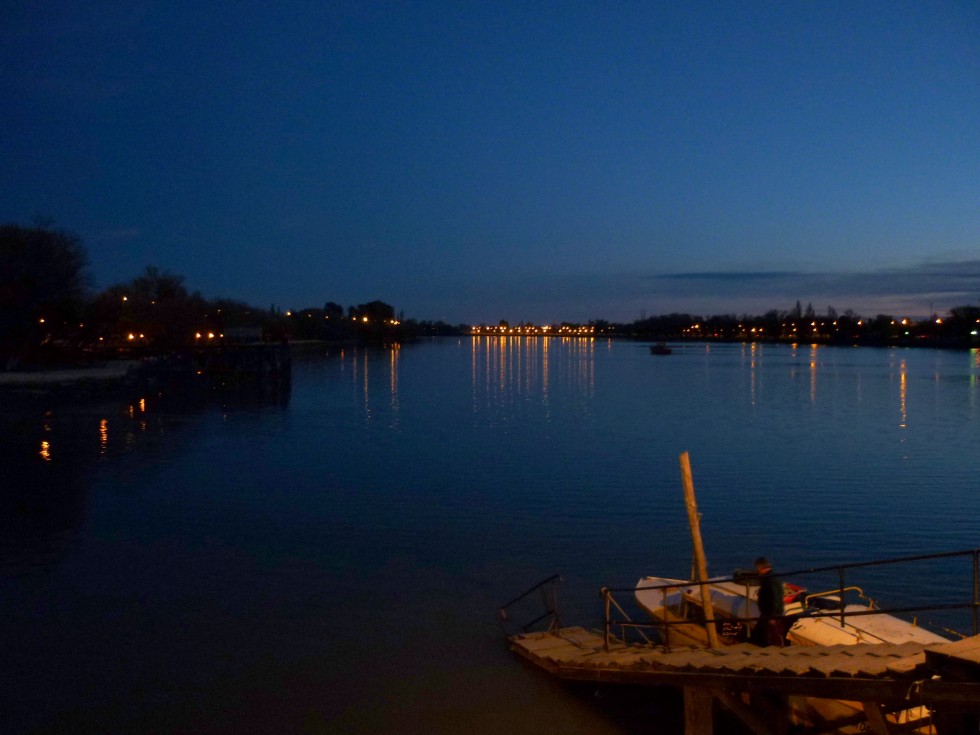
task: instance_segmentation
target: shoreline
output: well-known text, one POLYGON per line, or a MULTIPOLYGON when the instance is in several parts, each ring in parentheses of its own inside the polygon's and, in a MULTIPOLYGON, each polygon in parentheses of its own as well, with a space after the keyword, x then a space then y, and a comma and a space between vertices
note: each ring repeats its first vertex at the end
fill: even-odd
POLYGON ((46 369, 27 371, 0 372, 0 388, 10 387, 15 388, 47 387, 88 382, 111 382, 124 378, 142 362, 136 360, 126 360, 93 367, 80 367, 61 369, 46 369))

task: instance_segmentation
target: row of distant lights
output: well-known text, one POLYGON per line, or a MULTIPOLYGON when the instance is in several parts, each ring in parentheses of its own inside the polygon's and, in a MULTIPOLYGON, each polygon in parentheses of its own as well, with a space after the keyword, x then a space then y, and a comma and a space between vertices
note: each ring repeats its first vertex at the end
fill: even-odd
POLYGON ((595 330, 594 326, 584 326, 574 327, 564 326, 557 328, 550 326, 540 326, 528 325, 513 327, 480 325, 471 327, 471 334, 525 335, 539 335, 544 334, 567 335, 576 335, 593 334, 595 330))
MULTIPOLYGON (((904 326, 908 326, 912 323, 908 318, 904 318, 899 321, 892 320, 890 324, 894 326, 900 325, 904 326)), ((682 332, 698 331, 703 327, 699 324, 695 324, 690 327, 682 329, 682 332)), ((748 330, 751 333, 764 333, 763 327, 754 327, 748 330)), ((812 321, 810 325, 816 332, 818 326, 816 321, 812 321)), ((938 325, 943 324, 943 318, 937 318, 933 321, 938 325)), ((864 320, 859 320, 855 323, 859 326, 864 326, 864 320)), ((973 330, 970 335, 976 336, 979 331, 973 330)), ((739 323, 738 328, 744 330, 745 326, 739 323)), ((794 324, 792 327, 793 331, 797 331, 798 327, 794 324)), ((836 327, 839 323, 833 320, 832 325, 836 327)), ((826 327, 826 322, 822 322, 820 326, 826 327)), ((785 328, 788 326, 785 322, 781 327, 785 328)), ((975 322, 980 324, 980 318, 975 322)))
MULTIPOLYGON (((368 323, 370 320, 368 316, 363 316, 359 318, 353 315, 350 320, 357 321, 359 320, 364 323, 368 323)), ((383 324, 388 324, 396 326, 400 324, 400 321, 395 319, 388 320, 381 320, 383 324)), ((294 315, 292 311, 288 311, 285 314, 288 318, 294 315)), ((313 317, 313 313, 308 313, 305 315, 309 318, 313 317)), ((324 317, 325 321, 330 319, 330 315, 325 315, 324 317)))
MULTIPOLYGON (((544 334, 594 334, 594 326, 571 327, 563 326, 556 330, 549 326, 538 327, 527 325, 522 327, 482 326, 472 326, 471 330, 473 334, 516 334, 521 335, 544 334)), ((212 332, 202 333, 198 332, 194 334, 196 340, 206 339, 225 338, 223 333, 216 334, 212 332)), ((146 339, 144 334, 128 333, 127 338, 131 342, 137 339, 146 339)), ((688 328, 682 329, 683 333, 698 331, 702 328, 700 324, 695 324, 688 328)), ((765 330, 761 327, 754 327, 748 330, 751 334, 763 334, 765 330)), ((905 326, 909 324, 909 319, 902 319, 900 324, 905 326)), ((385 322, 395 325, 401 323, 395 319, 385 322)), ((971 336, 978 336, 978 330, 971 330, 971 336)), ((937 318, 934 323, 943 324, 942 318, 937 318)), ((811 322, 811 326, 817 331, 815 322, 811 322)), ((857 326, 863 326, 863 321, 858 321, 857 326)), ((899 323, 893 320, 890 324, 895 325, 899 323)), ((797 326, 793 325, 793 331, 797 331, 797 326)), ((363 317, 364 322, 368 321, 368 317, 363 317)), ((744 325, 739 325, 739 329, 744 329, 744 325)), ((833 325, 837 325, 836 320, 833 325)))
MULTIPOLYGON (((594 333, 594 327, 590 326, 571 327, 563 326, 556 330, 549 325, 538 327, 531 325, 527 325, 515 327, 493 326, 480 325, 471 327, 471 333, 476 334, 545 334, 549 333, 562 334, 589 334, 594 333)), ((682 329, 682 334, 701 330, 701 324, 695 324, 690 327, 682 329)), ((911 322, 908 318, 902 318, 899 323, 892 319, 891 325, 909 326, 911 322)), ((764 334, 764 329, 754 327, 747 331, 754 333, 764 334)), ((400 320, 381 320, 385 324, 400 325, 400 320)), ((138 336, 134 333, 129 333, 127 337, 128 341, 134 341, 138 336)), ((815 333, 817 330, 817 322, 813 320, 810 325, 815 333)), ((369 316, 363 316, 359 318, 364 324, 369 322, 369 316)), ((216 335, 211 332, 207 332, 206 339, 214 339, 216 335)), ((195 333, 195 339, 199 340, 205 337, 203 333, 195 333)), ((934 323, 940 326, 943 322, 943 318, 936 318, 934 323)), ((857 326, 864 326, 864 320, 857 320, 857 326)), ((971 330, 971 336, 978 336, 978 330, 971 330)), ((287 311, 285 316, 292 317, 293 311, 287 311)), ((45 318, 40 317, 39 324, 45 324, 45 318)), ((121 301, 127 301, 129 297, 124 295, 121 301)), ((839 323, 835 320, 831 324, 836 327, 839 323)), ((138 339, 145 339, 144 335, 140 333, 138 339)), ((738 329, 745 329, 744 325, 739 324, 738 329)), ((351 317, 351 321, 357 321, 358 317, 351 317)), ((797 331, 798 327, 794 324, 792 330, 797 331)), ((312 313, 307 313, 308 318, 312 318, 312 313)), ((217 338, 223 338, 224 334, 219 334, 217 338)), ((980 325, 980 318, 975 322, 980 325)), ((325 314, 324 319, 330 319, 325 314)), ((787 326, 784 322, 783 329, 787 326)), ((820 326, 826 326, 825 322, 820 326)))

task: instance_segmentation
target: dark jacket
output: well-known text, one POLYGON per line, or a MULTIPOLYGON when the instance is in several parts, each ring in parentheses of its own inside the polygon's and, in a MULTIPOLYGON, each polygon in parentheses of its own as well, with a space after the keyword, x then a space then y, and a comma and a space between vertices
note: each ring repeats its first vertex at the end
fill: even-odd
POLYGON ((783 586, 781 580, 771 572, 759 576, 760 587, 758 595, 758 606, 761 618, 773 618, 782 616, 784 612, 783 593, 783 586))

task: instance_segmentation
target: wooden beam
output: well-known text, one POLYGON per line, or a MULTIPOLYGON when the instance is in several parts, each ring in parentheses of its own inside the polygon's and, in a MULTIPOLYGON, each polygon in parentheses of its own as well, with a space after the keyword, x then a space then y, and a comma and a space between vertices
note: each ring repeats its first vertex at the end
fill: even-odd
POLYGON ((786 730, 785 724, 781 727, 775 729, 755 712, 755 711, 728 692, 720 690, 712 690, 712 695, 756 735, 782 735, 786 730))
POLYGON ((708 578, 707 565, 700 529, 700 519, 698 514, 689 455, 685 450, 679 457, 687 511, 693 547, 698 580, 700 584, 702 606, 707 623, 705 627, 708 635, 708 643, 711 648, 719 648, 719 643, 716 626, 714 622, 714 613, 710 590, 706 583, 708 578))
POLYGON ((862 705, 866 716, 870 731, 875 735, 889 735, 889 728, 880 705, 876 702, 864 701, 862 705))
POLYGON ((767 691, 829 699, 839 699, 859 701, 871 700, 890 705, 901 705, 906 699, 909 683, 904 682, 836 677, 769 676, 724 674, 709 674, 694 672, 660 672, 640 667, 627 669, 608 667, 576 666, 557 665, 551 662, 537 664, 565 679, 595 682, 633 684, 652 686, 666 685, 681 687, 689 686, 750 692, 767 691))
POLYGON ((931 707, 938 705, 955 707, 971 713, 980 714, 980 682, 960 682, 929 679, 921 682, 919 686, 920 697, 922 702, 931 707))
POLYGON ((683 691, 685 726, 685 735, 713 735, 713 699, 710 691, 697 687, 684 686, 683 691))

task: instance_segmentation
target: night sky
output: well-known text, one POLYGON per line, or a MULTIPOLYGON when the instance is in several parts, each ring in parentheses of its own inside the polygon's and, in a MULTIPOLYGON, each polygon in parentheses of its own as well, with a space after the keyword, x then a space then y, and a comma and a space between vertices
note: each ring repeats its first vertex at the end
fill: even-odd
POLYGON ((811 303, 815 309, 917 315, 980 302, 980 2, 490 2, 5 2, 0 6, 0 221, 29 225, 42 218, 79 235, 88 249, 95 288, 133 279, 149 265, 185 276, 189 290, 284 309, 384 300, 413 318, 457 322, 614 320, 686 310, 695 314, 757 313, 811 303))

